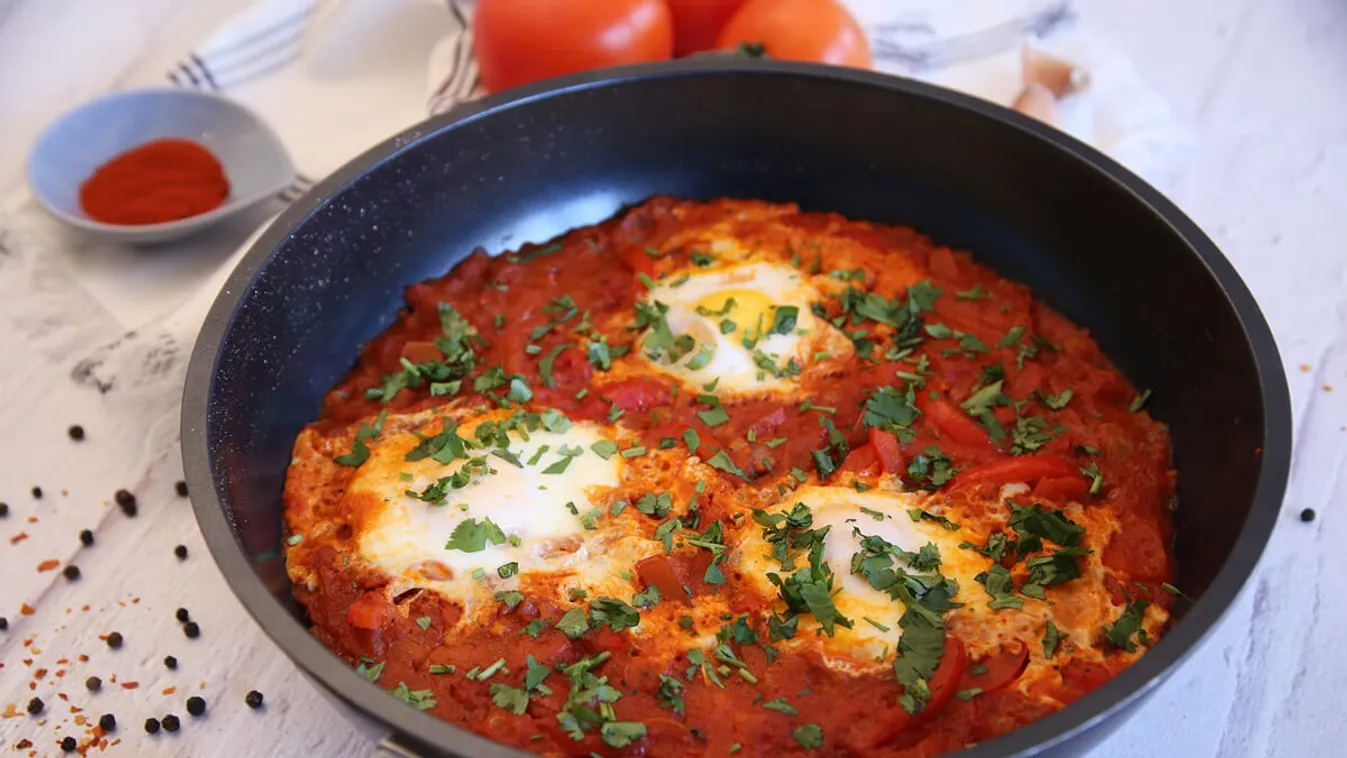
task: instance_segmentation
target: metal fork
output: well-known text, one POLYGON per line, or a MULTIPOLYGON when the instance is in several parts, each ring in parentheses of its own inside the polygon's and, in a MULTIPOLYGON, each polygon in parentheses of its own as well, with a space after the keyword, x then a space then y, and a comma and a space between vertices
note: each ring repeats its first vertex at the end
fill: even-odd
POLYGON ((876 59, 898 63, 912 71, 928 71, 998 54, 1018 46, 1025 37, 1043 37, 1075 18, 1068 2, 1060 2, 1028 15, 1012 19, 978 31, 937 40, 922 44, 905 44, 888 38, 896 34, 917 31, 931 31, 928 26, 902 22, 893 22, 872 27, 873 53, 876 59))

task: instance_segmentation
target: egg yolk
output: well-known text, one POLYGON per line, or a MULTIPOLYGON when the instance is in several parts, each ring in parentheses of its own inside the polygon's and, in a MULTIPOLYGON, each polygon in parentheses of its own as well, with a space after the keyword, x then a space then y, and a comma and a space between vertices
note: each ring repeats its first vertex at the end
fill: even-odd
POLYGON ((717 324, 720 333, 738 340, 746 338, 758 339, 772 329, 776 307, 767 295, 751 290, 722 290, 702 298, 694 305, 698 314, 711 319, 717 324))

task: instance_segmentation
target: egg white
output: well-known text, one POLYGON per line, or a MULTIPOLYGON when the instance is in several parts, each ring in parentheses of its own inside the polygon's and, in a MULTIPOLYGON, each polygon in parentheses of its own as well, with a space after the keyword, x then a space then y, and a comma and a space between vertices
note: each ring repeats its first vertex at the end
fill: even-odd
MULTIPOLYGON (((864 669, 886 654, 892 655, 903 632, 897 623, 905 608, 887 593, 874 589, 862 575, 850 573, 852 557, 861 550, 861 539, 875 535, 906 551, 916 553, 929 542, 939 549, 941 561, 939 572, 957 584, 956 602, 962 602, 974 613, 990 599, 973 577, 987 569, 991 561, 975 552, 958 547, 968 536, 948 529, 931 520, 913 521, 908 509, 928 506, 923 496, 900 491, 875 489, 861 493, 850 487, 807 486, 797 490, 769 511, 783 511, 803 502, 813 514, 813 529, 831 527, 824 540, 823 558, 834 574, 834 606, 853 623, 852 628, 836 627, 833 637, 825 636, 811 615, 800 616, 799 630, 791 644, 818 647, 828 665, 845 670, 864 669)), ((783 573, 758 528, 746 531, 740 552, 740 567, 748 580, 756 583, 761 594, 774 597, 778 590, 767 577, 768 572, 783 573)))
MULTIPOLYGON (((391 578, 387 591, 391 599, 413 588, 431 591, 465 608, 461 624, 478 623, 497 606, 496 592, 518 588, 522 580, 545 577, 546 581, 531 583, 531 587, 545 586, 564 602, 572 590, 584 589, 589 597, 610 596, 629 599, 635 589, 629 571, 634 562, 663 548, 643 535, 631 517, 616 517, 597 503, 604 491, 619 485, 624 465, 621 455, 600 456, 592 447, 606 438, 598 426, 576 422, 563 431, 510 432, 509 451, 517 457, 520 467, 483 449, 470 452, 487 455, 489 471, 476 474, 466 486, 448 491, 444 505, 435 505, 411 495, 462 469, 462 459, 444 465, 428 457, 409 463, 404 456, 421 441, 411 433, 382 441, 352 479, 345 496, 359 500, 364 514, 357 536, 359 557, 391 578), (446 548, 456 528, 470 519, 481 525, 488 518, 505 537, 497 544, 488 538, 483 549, 473 552, 446 548), (582 449, 559 474, 545 472, 562 458, 557 452, 563 447, 582 449), (517 573, 503 577, 501 567, 517 563, 517 573)), ((490 417, 464 423, 458 428, 461 437, 472 438, 476 425, 490 417)))
POLYGON ((811 304, 824 300, 822 294, 795 269, 781 264, 758 262, 706 270, 694 269, 673 273, 650 290, 645 303, 654 307, 667 306, 664 316, 673 337, 690 337, 694 345, 673 361, 669 350, 660 350, 647 330, 637 356, 658 370, 691 385, 704 385, 715 380, 717 392, 746 393, 789 388, 802 373, 824 360, 845 360, 855 350, 845 335, 813 314, 811 304), (778 309, 793 313, 794 326, 775 329, 778 309))

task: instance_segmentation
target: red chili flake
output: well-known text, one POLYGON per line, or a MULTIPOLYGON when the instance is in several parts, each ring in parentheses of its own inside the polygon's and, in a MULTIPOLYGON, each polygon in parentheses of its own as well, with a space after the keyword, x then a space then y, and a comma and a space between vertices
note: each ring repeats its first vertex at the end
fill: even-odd
POLYGON ((60 561, 56 559, 47 559, 38 564, 37 569, 38 573, 42 573, 48 571, 56 569, 60 565, 60 561))
POLYGON ((161 693, 163 695, 170 695, 176 693, 176 688, 175 686, 169 687, 162 690, 161 693))
POLYGON ((35 516, 31 516, 27 518, 27 523, 39 523, 39 519, 35 516))
POLYGON ((120 685, 123 689, 132 690, 139 688, 139 683, 136 681, 132 681, 130 682, 124 682, 120 685))
POLYGON ((83 654, 79 654, 76 659, 80 662, 87 662, 89 659, 87 655, 83 654))
POLYGON ((28 739, 25 738, 20 740, 15 746, 19 750, 26 749, 32 746, 34 744, 28 739))
POLYGON ((25 532, 21 532, 10 539, 11 544, 17 544, 29 538, 29 535, 25 532))
POLYGON ((23 603, 20 610, 21 614, 30 616, 35 614, 36 609, 32 607, 25 603, 23 603))
POLYGON ((43 668, 39 668, 34 671, 34 677, 39 679, 45 676, 48 670, 49 669, 43 668))

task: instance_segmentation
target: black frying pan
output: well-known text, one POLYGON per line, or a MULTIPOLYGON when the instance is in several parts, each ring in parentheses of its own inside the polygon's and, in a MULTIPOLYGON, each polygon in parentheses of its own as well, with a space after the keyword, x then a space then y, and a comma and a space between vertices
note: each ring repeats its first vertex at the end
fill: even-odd
POLYGON ((358 676, 309 635, 303 612, 292 598, 280 554, 282 486, 295 433, 318 413, 321 396, 351 368, 359 346, 393 321, 405 285, 443 273, 479 245, 496 252, 594 222, 657 193, 704 198, 726 195, 780 201, 886 223, 911 224, 944 244, 963 247, 1094 333, 1105 351, 1138 386, 1154 388, 1151 413, 1171 425, 1178 478, 1177 547, 1180 586, 1195 599, 1151 652, 1108 684, 1060 712, 963 753, 968 757, 1078 754, 1107 735, 1213 628, 1249 577, 1274 526, 1289 468, 1291 429, 1288 393, 1276 346, 1257 305, 1228 262, 1194 224, 1149 186, 1097 152, 1030 119, 969 97, 877 73, 776 62, 684 61, 574 76, 516 90, 459 108, 396 136, 345 166, 286 211, 243 259, 210 312, 191 360, 183 409, 183 454, 200 528, 232 589, 269 636, 360 725, 403 755, 491 758, 518 753, 407 707, 358 676))

